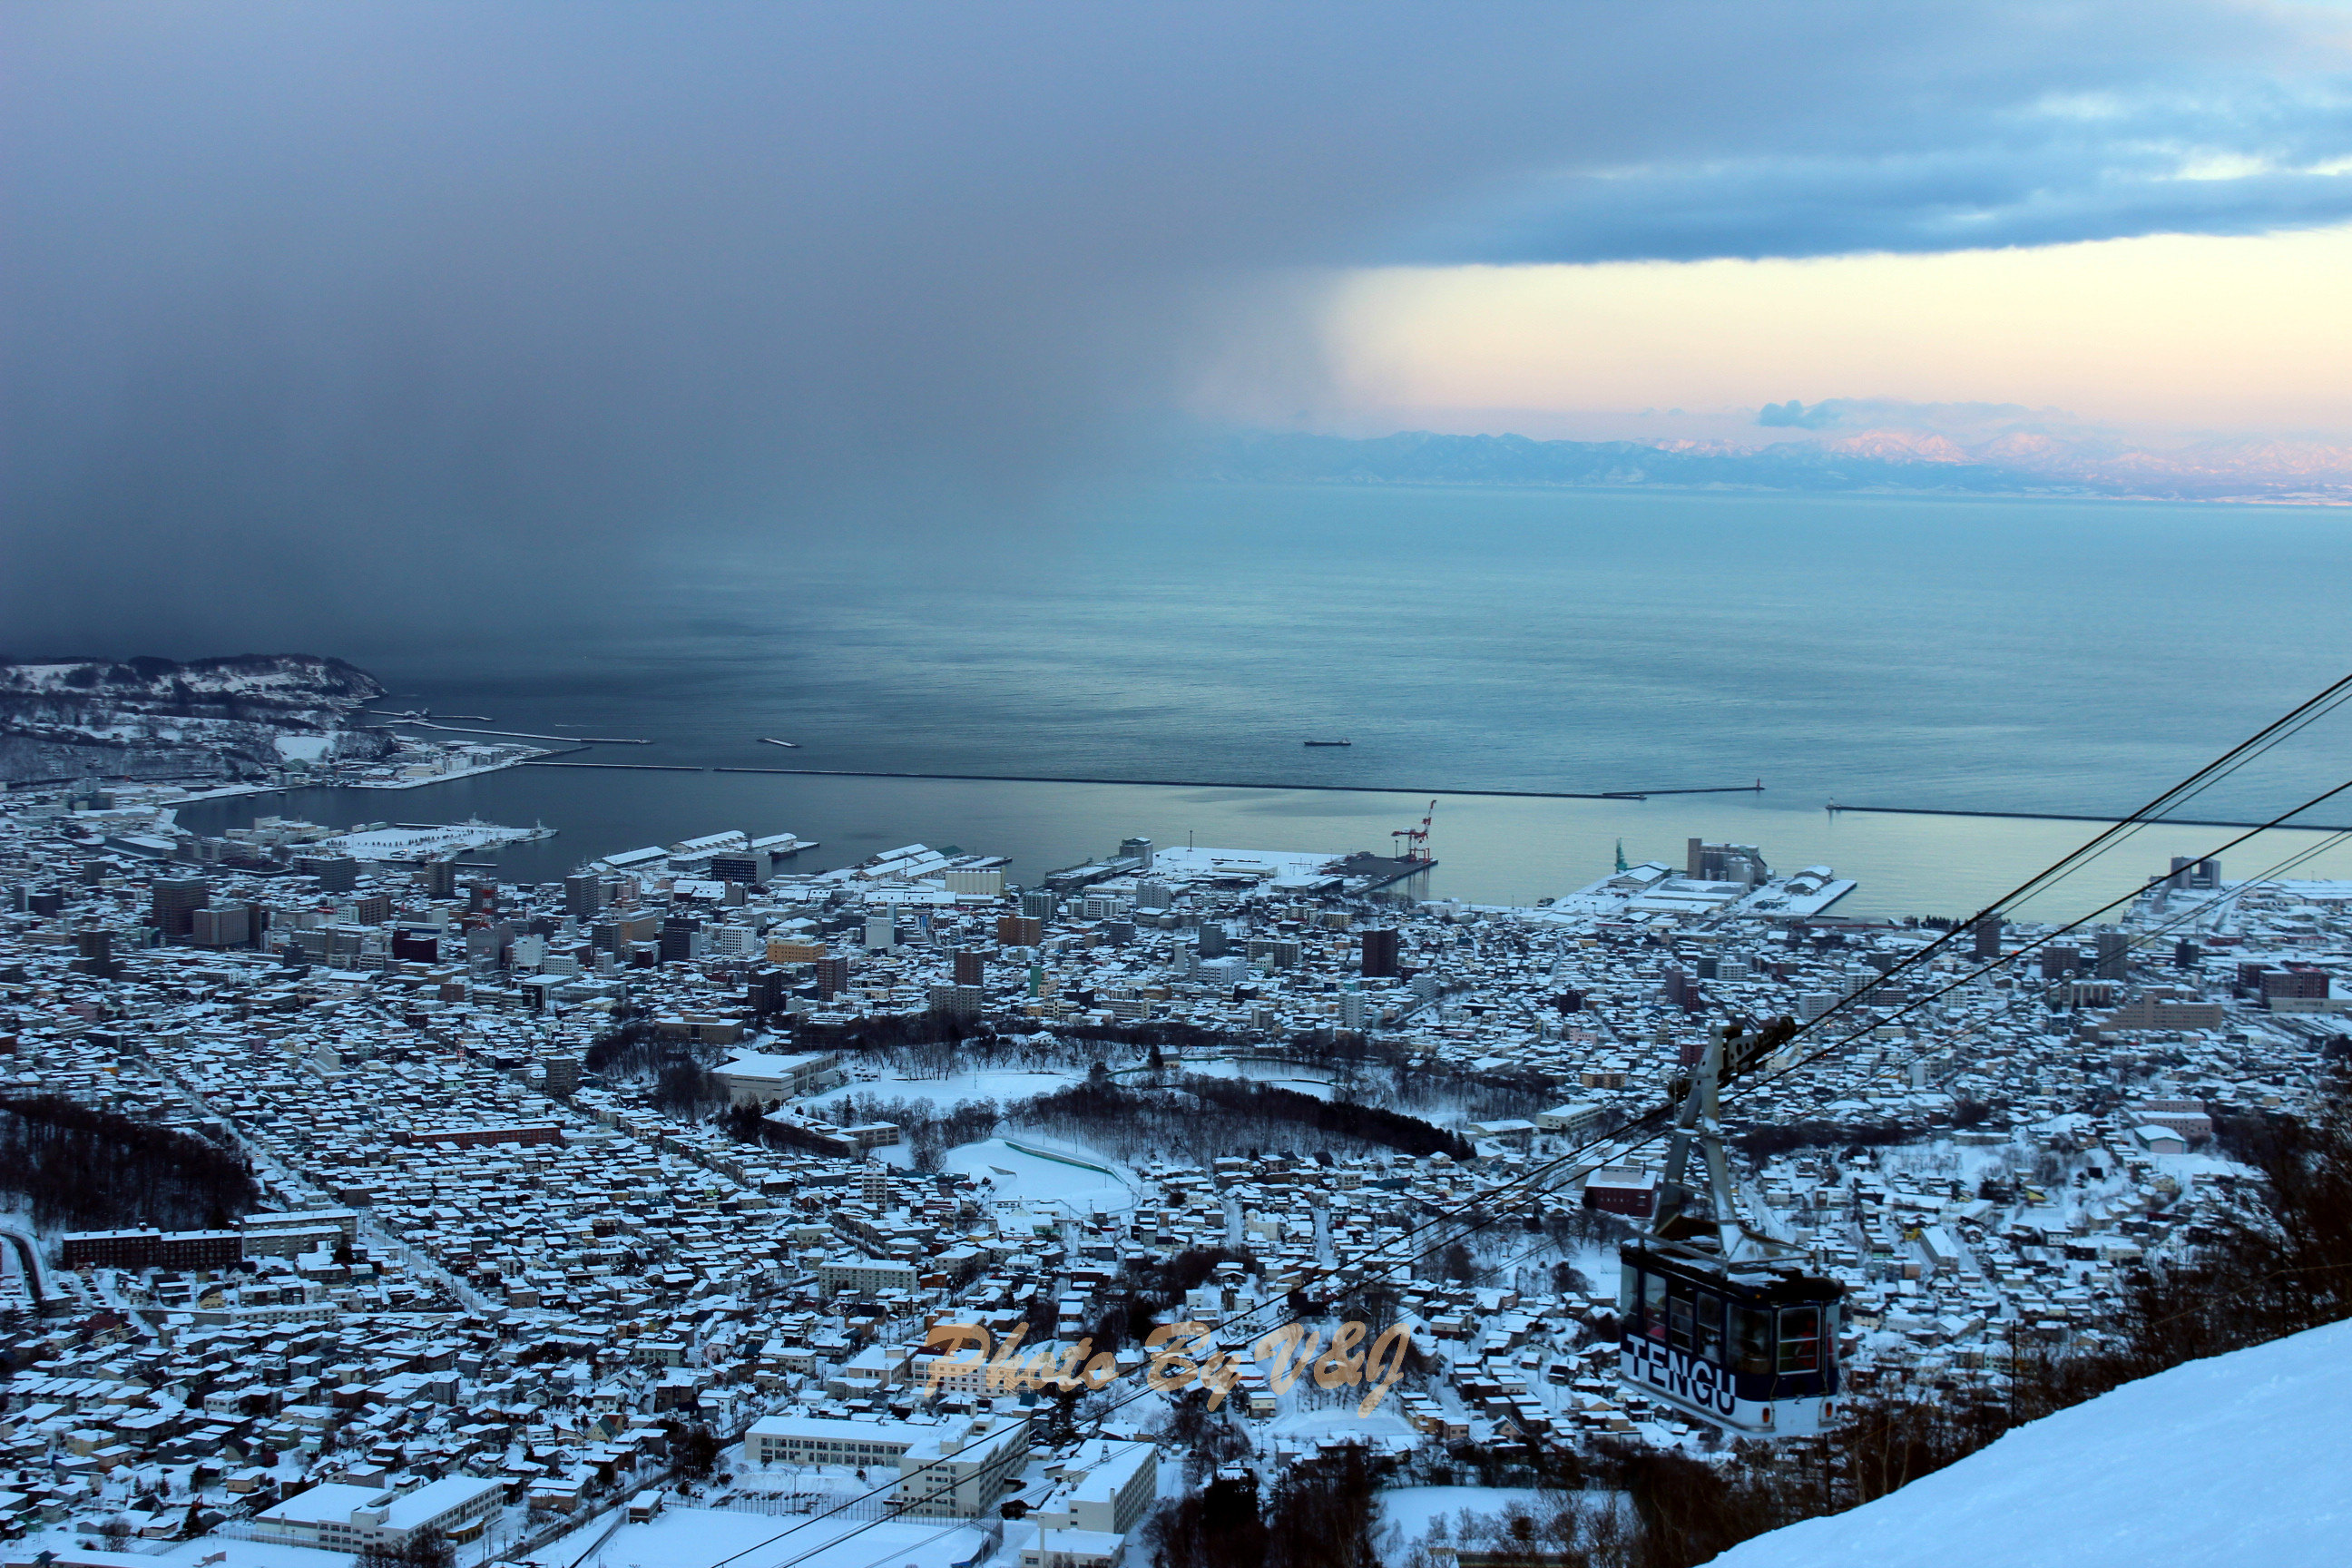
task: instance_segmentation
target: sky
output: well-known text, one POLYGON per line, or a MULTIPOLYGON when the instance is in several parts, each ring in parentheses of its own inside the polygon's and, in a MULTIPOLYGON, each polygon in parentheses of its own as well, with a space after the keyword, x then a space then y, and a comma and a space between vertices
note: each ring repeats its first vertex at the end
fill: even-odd
POLYGON ((2342 429, 2340 256, 2352 216, 2352 20, 2341 7, 2216 0, 1513 4, 912 4, 147 0, 0 7, 0 647, 181 652, 325 642, 350 629, 447 639, 484 622, 593 615, 639 572, 708 543, 849 533, 915 565, 1016 539, 1063 495, 1151 468, 1200 420, 1357 428, 1407 416, 1469 429, 1678 405, 1737 426, 1765 400, 1993 399, 2113 420, 2342 429))
POLYGON ((2164 235, 1965 252, 1360 269, 1336 289, 1327 310, 1331 379, 1311 413, 1318 425, 1365 433, 1411 425, 1469 430, 1507 422, 1523 434, 1619 435, 1643 428, 1766 437, 1755 416, 1768 403, 1857 397, 1924 404, 2024 404, 2115 426, 2169 431, 2352 434, 2352 226, 2256 236, 2164 235))

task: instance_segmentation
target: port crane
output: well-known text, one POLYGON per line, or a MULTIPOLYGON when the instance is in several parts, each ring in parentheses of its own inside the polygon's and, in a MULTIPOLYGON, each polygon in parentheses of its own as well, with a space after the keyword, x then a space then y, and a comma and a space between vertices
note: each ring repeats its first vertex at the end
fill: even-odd
POLYGON ((1428 862, 1433 858, 1429 847, 1430 829, 1437 800, 1433 799, 1418 826, 1391 831, 1392 839, 1403 840, 1396 847, 1402 852, 1394 858, 1409 862, 1428 862))
POLYGON ((1727 1082, 1759 1067, 1798 1031, 1795 1021, 1785 1017, 1748 1035, 1736 1023, 1713 1030, 1702 1058, 1678 1086, 1679 1104, 1648 1233, 1621 1247, 1621 1382, 1632 1390, 1739 1435, 1770 1439, 1816 1435, 1832 1426, 1840 1380, 1835 1350, 1845 1289, 1814 1271, 1805 1249, 1748 1225, 1727 1165, 1720 1123, 1719 1092, 1727 1082))

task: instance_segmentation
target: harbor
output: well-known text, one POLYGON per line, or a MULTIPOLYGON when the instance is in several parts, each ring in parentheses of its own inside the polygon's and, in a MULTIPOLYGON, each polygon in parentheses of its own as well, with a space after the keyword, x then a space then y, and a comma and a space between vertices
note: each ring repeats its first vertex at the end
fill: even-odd
MULTIPOLYGON (((1748 785, 1688 786, 1656 789, 1599 791, 1562 791, 1429 788, 1419 784, 1347 784, 1296 781, 1251 781, 1055 775, 1042 775, 718 765, 711 772, 825 777, 940 780, 958 782, 1126 785, 1213 789, 1295 790, 1370 795, 1400 794, 1569 800, 1643 800, 1654 795, 1670 795, 1759 794, 1766 788, 1759 780, 1748 785)), ((1348 745, 1353 742, 1308 742, 1305 745, 1348 745)))
MULTIPOLYGON (((1138 832, 1167 844, 1326 846, 1335 851, 1384 853, 1396 830, 1420 818, 1430 798, 1403 793, 933 779, 753 772, 659 771, 630 766, 521 766, 446 783, 432 798, 435 817, 558 826, 561 839, 509 846, 500 855, 508 876, 530 881, 562 878, 580 858, 707 832, 711 823, 788 820, 828 845, 822 866, 908 839, 995 846, 1012 859, 1013 879, 1034 885, 1138 832)), ((1439 795, 1435 865, 1412 888, 1414 896, 1523 906, 1584 887, 1610 872, 1622 841, 1628 863, 1683 861, 1685 838, 1775 845, 1789 866, 1832 865, 1863 884, 1836 906, 1844 915, 1965 915, 2011 889, 2022 873, 2080 841, 2079 822, 1968 815, 1832 814, 1752 794, 1704 795, 1651 801, 1439 795)), ((247 824, 258 810, 345 826, 385 817, 383 796, 360 789, 297 788, 277 797, 219 796, 180 804, 181 821, 207 833, 247 824)), ((2202 853, 2211 828, 2155 823, 2134 839, 2154 855, 2202 853)), ((2137 883, 2139 868, 2099 861, 2076 879, 2111 898, 2137 883)), ((2333 848, 2321 858, 2332 875, 2352 876, 2352 849, 2333 848)), ((2295 828, 2265 835, 2263 843, 2311 844, 2322 836, 2295 828)))

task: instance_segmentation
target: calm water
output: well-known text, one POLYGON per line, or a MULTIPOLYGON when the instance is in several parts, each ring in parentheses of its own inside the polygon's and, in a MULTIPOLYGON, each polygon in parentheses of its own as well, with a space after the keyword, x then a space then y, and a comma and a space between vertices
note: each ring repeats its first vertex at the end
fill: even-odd
MULTIPOLYGON (((1826 815, 1824 802, 2040 811, 2125 811, 2352 667, 2346 616, 2352 579, 2340 510, 1897 499, 1266 487, 1178 490, 1052 517, 1024 538, 958 541, 943 527, 922 553, 883 552, 864 540, 698 555, 627 601, 591 603, 559 634, 438 649, 340 649, 394 685, 396 703, 487 714, 515 730, 650 737, 655 746, 600 750, 604 761, 1392 785, 1394 795, 524 770, 417 791, 303 796, 285 808, 329 821, 544 818, 563 837, 504 858, 511 876, 555 875, 580 857, 733 826, 822 838, 826 866, 916 838, 1013 855, 1025 874, 1105 852, 1124 835, 1265 847, 1382 847, 1446 786, 1604 791, 1765 782, 1767 794, 1607 802, 1443 801, 1429 895, 1520 900, 1564 891, 1606 870, 1621 836, 1629 857, 1675 856, 1687 834, 1760 843, 1776 867, 1825 860, 1865 880, 1855 912, 1958 912, 2087 833, 2085 825, 1826 815), (1352 748, 1307 751, 1298 742, 1338 735, 1352 748), (797 753, 756 744, 761 734, 801 741, 797 753)), ((2347 727, 2332 722, 2210 793, 2194 816, 2263 816, 2352 774, 2347 727)), ((2117 859, 2115 886, 2227 835, 2164 828, 2117 859)), ((2232 873, 2276 858, 2259 844, 2232 856, 2232 873)), ((2352 823, 2343 802, 2314 816, 2352 823)))

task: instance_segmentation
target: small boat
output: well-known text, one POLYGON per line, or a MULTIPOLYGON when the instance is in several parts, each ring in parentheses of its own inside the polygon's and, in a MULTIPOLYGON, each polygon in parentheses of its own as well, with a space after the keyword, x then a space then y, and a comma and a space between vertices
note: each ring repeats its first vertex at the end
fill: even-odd
POLYGON ((1305 747, 1350 747, 1353 742, 1345 739, 1336 740, 1310 740, 1301 742, 1305 747))
POLYGON ((798 743, 787 741, 773 738, 762 737, 760 742, 790 749, 798 749, 798 743))

